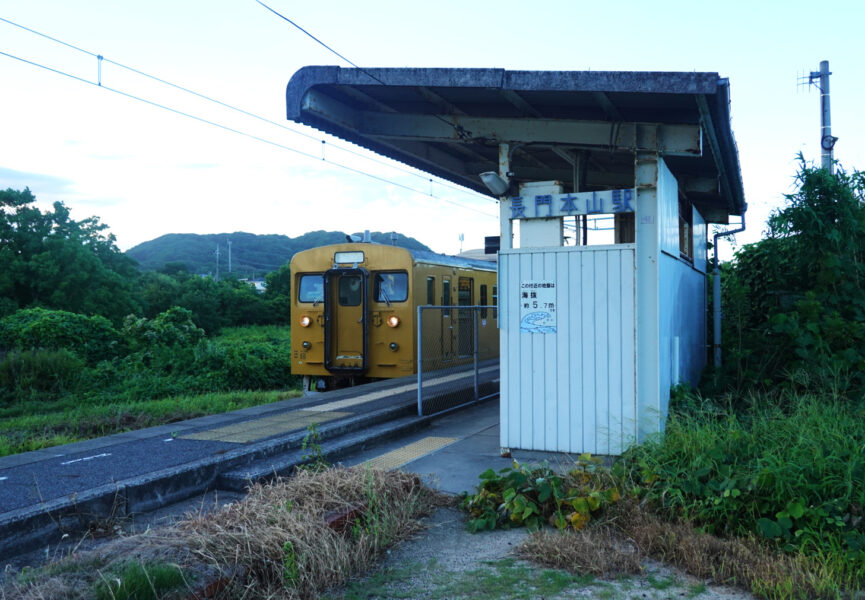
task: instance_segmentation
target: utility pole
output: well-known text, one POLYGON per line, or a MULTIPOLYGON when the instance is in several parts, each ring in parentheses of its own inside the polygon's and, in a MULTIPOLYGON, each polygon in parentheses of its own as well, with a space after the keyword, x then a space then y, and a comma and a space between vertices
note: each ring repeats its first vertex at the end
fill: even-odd
POLYGON ((231 273, 232 271, 232 258, 231 247, 232 243, 231 239, 228 239, 228 272, 231 273))
POLYGON ((817 86, 821 93, 821 136, 820 140, 821 152, 821 167, 829 170, 830 174, 834 172, 833 157, 833 149, 838 138, 831 135, 831 122, 829 77, 831 73, 829 70, 829 62, 824 60, 820 64, 820 70, 815 72, 811 72, 809 82, 813 84, 815 80, 819 81, 817 86))
POLYGON ((215 280, 219 282, 219 264, 220 248, 217 242, 216 251, 215 249, 216 263, 216 273, 215 280))

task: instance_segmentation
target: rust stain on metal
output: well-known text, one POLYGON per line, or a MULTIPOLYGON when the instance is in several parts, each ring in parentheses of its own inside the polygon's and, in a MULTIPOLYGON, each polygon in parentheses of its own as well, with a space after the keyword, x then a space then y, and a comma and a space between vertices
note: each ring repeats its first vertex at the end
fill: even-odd
POLYGON ((366 502, 361 504, 352 505, 342 510, 329 513, 324 517, 325 522, 328 527, 338 533, 343 534, 350 530, 351 526, 364 514, 367 508, 366 502))

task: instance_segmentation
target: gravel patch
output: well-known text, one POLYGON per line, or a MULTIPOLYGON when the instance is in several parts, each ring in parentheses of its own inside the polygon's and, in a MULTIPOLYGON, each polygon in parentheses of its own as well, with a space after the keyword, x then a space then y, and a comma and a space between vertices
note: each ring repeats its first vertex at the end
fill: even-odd
POLYGON ((524 528, 473 534, 466 531, 464 515, 455 508, 440 508, 425 521, 426 529, 414 538, 391 549, 377 567, 363 578, 352 582, 343 589, 330 591, 325 597, 334 599, 375 598, 449 599, 468 598, 542 598, 546 600, 580 598, 605 598, 613 600, 631 600, 697 598, 704 600, 743 600, 755 598, 747 592, 699 580, 680 571, 651 560, 642 561, 643 571, 640 575, 623 577, 612 580, 542 568, 516 558, 514 551, 528 534, 524 528))

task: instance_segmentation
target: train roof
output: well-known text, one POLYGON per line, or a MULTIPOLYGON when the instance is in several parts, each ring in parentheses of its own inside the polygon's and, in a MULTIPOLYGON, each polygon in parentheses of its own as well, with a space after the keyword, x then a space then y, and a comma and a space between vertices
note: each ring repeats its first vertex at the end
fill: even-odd
POLYGON ((408 248, 373 242, 352 242, 354 243, 333 244, 312 248, 296 253, 295 256, 307 252, 329 248, 342 248, 349 247, 361 249, 366 246, 372 246, 380 248, 391 248, 408 253, 415 262, 462 268, 469 268, 487 271, 496 271, 497 267, 495 262, 486 260, 441 254, 429 251, 408 248))
POLYGON ((427 251, 407 249, 415 261, 447 266, 474 268, 479 270, 496 271, 497 267, 495 262, 458 256, 445 255, 427 251))

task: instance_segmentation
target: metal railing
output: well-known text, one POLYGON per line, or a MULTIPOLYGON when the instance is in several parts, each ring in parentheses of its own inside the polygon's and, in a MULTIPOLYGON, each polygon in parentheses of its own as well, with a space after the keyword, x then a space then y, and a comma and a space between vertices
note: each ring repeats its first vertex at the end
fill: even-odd
POLYGON ((499 333, 497 325, 497 306, 419 306, 417 317, 417 403, 419 416, 443 413, 487 399, 498 394, 499 350, 499 333), (470 378, 474 382, 472 386, 467 385, 470 378))

